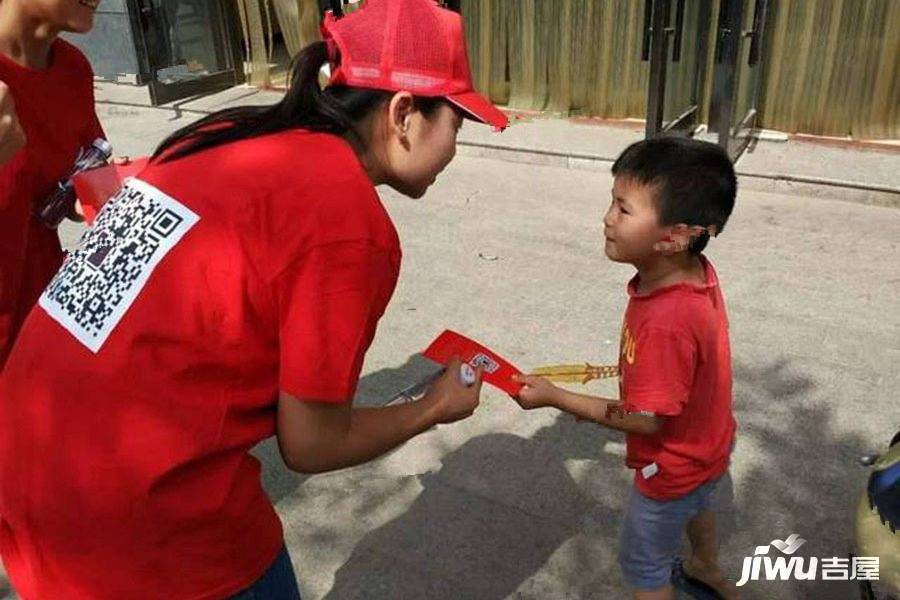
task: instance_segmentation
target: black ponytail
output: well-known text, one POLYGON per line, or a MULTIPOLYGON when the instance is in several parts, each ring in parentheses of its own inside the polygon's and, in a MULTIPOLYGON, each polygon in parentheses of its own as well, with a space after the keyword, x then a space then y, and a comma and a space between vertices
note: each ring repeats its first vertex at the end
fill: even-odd
MULTIPOLYGON (((326 42, 315 42, 304 48, 293 60, 288 90, 281 102, 268 106, 244 106, 225 109, 202 118, 168 136, 155 150, 152 159, 164 162, 178 159, 203 150, 241 140, 295 128, 344 136, 351 135, 360 146, 366 143, 357 126, 366 116, 393 96, 391 91, 337 86, 321 89, 318 78, 321 67, 329 60, 326 42)), ((416 98, 416 108, 429 116, 444 102, 443 98, 416 98)))

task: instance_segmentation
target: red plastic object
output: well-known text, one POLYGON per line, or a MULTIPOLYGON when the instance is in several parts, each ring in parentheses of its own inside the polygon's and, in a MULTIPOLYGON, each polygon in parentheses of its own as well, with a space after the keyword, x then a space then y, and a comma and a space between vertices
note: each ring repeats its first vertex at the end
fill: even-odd
POLYGON ((427 358, 446 366, 454 355, 474 367, 481 365, 485 367, 483 380, 513 396, 517 395, 522 388, 523 384, 513 381, 512 376, 522 372, 502 357, 483 345, 454 331, 446 330, 432 342, 422 354, 427 358))
POLYGON ((76 194, 82 206, 86 222, 90 225, 105 203, 121 189, 124 179, 135 175, 145 167, 150 158, 146 157, 130 161, 124 164, 113 164, 79 173, 73 179, 76 194))

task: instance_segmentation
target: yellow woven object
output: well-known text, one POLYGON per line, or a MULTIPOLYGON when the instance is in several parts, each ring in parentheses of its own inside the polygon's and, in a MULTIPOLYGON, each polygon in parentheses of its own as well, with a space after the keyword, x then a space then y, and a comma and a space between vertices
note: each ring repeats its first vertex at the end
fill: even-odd
POLYGON ((531 374, 540 376, 554 382, 563 382, 585 384, 591 380, 617 377, 619 373, 618 367, 614 365, 594 365, 586 362, 582 364, 573 364, 555 365, 539 367, 532 370, 531 374))

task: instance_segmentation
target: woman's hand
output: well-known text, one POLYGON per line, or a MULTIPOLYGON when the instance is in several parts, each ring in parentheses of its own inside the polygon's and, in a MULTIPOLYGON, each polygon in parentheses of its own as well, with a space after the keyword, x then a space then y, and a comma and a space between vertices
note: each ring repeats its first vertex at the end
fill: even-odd
POLYGON ((439 424, 452 423, 466 418, 472 415, 478 406, 480 401, 479 397, 482 383, 483 367, 477 367, 475 374, 475 382, 468 386, 461 381, 460 370, 462 363, 459 357, 454 357, 449 363, 444 374, 435 382, 422 399, 431 405, 435 412, 435 422, 439 424))
POLYGON ((460 381, 460 362, 458 358, 452 361, 444 374, 420 400, 384 407, 353 407, 352 399, 342 402, 301 399, 281 390, 278 403, 277 432, 279 447, 286 466, 295 471, 305 473, 319 473, 361 464, 380 456, 440 423, 450 423, 470 416, 478 405, 483 369, 476 370, 476 382, 468 387, 460 381))
POLYGON ((514 380, 525 385, 525 386, 514 399, 525 410, 554 406, 561 390, 546 379, 538 376, 521 374, 513 377, 514 380))
POLYGON ((4 164, 26 144, 26 137, 17 116, 12 95, 8 87, 4 82, 0 81, 0 167, 4 164))

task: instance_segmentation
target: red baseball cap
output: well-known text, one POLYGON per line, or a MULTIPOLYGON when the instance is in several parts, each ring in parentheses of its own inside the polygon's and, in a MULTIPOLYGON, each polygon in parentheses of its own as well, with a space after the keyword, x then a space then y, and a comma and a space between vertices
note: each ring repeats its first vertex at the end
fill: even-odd
POLYGON ((407 91, 417 96, 446 98, 472 118, 501 130, 508 126, 508 118, 488 100, 475 91, 468 61, 466 42, 462 18, 458 13, 441 7, 433 0, 367 0, 361 8, 339 19, 335 18, 331 11, 327 12, 321 29, 325 41, 336 46, 340 53, 339 65, 332 60, 329 85, 343 85, 392 91, 407 91))

